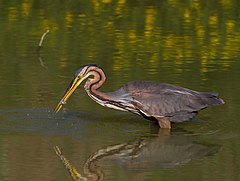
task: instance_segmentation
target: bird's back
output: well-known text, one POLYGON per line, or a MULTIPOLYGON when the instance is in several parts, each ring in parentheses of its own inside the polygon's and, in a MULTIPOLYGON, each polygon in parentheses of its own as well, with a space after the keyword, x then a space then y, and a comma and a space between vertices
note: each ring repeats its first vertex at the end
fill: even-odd
POLYGON ((120 95, 119 99, 126 100, 130 103, 143 114, 148 117, 168 117, 170 121, 175 122, 181 122, 189 119, 193 117, 198 111, 207 107, 211 105, 219 105, 224 103, 223 99, 218 98, 216 93, 199 92, 173 85, 164 83, 145 81, 133 81, 128 83, 113 94, 120 95))

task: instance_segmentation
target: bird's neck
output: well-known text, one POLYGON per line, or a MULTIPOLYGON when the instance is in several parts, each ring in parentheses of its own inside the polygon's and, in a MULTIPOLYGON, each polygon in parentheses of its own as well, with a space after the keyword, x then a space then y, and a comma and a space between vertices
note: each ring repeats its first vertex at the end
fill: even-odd
MULTIPOLYGON (((88 79, 84 87, 85 87, 85 89, 90 98, 91 98, 99 104, 103 106, 115 109, 125 111, 129 111, 134 109, 132 107, 130 110, 129 106, 127 110, 126 106, 122 106, 120 102, 122 101, 120 99, 119 101, 119 96, 114 92, 107 92, 109 93, 100 92, 98 89, 102 86, 106 79, 106 77, 102 69, 98 68, 94 68, 94 69, 89 71, 89 73, 88 77, 91 76, 89 77, 93 76, 93 78, 88 78, 88 79)), ((137 111, 136 113, 138 114, 137 111)))
MULTIPOLYGON (((100 100, 100 101, 105 99, 105 100, 110 98, 104 93, 99 91, 98 89, 102 86, 106 79, 106 77, 102 69, 98 68, 94 68, 96 69, 90 71, 89 74, 90 77, 93 76, 93 78, 88 78, 88 79, 84 87, 86 91, 91 98, 96 100, 96 99, 100 100)), ((98 100, 97 102, 99 102, 98 100)))

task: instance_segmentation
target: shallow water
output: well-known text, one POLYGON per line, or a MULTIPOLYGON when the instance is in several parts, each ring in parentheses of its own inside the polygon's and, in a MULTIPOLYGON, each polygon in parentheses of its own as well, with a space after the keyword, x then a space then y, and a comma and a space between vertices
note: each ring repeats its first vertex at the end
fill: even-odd
POLYGON ((176 1, 88 1, 69 2, 24 0, 13 2, 0 2, 0 112, 0 180, 69 180, 73 179, 60 157, 55 153, 56 145, 62 152, 61 158, 68 159, 68 167, 76 168, 75 177, 80 177, 76 172, 90 180, 203 180, 240 180, 239 169, 240 171, 239 117, 240 99, 239 95, 240 59, 239 9, 237 1, 193 1, 188 2, 176 1), (101 91, 113 91, 129 81, 138 79, 165 82, 200 91, 217 91, 227 104, 202 110, 195 120, 180 124, 174 124, 171 131, 162 130, 148 121, 135 115, 102 107, 90 99, 86 94, 82 86, 74 93, 59 114, 55 115, 53 111, 79 66, 89 63, 96 63, 104 69, 107 79, 101 91), (41 49, 36 52, 41 37, 48 28, 50 32, 45 36, 41 49))

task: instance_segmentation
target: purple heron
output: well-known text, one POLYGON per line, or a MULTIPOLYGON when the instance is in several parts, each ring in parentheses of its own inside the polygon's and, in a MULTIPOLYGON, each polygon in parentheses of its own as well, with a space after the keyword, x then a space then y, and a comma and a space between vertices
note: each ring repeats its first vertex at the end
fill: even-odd
POLYGON ((161 128, 171 128, 171 122, 184 122, 194 117, 197 113, 199 111, 211 105, 220 105, 225 103, 221 98, 218 98, 218 93, 199 92, 165 83, 138 80, 136 81, 129 82, 119 89, 113 92, 100 92, 99 89, 105 81, 106 77, 102 69, 96 65, 92 64, 88 64, 79 68, 74 75, 74 77, 61 100, 58 104, 55 110, 56 114, 60 110, 74 91, 80 85, 83 80, 87 79, 84 87, 88 95, 96 102, 103 106, 115 109, 134 113, 144 117, 144 118, 156 120, 161 128))

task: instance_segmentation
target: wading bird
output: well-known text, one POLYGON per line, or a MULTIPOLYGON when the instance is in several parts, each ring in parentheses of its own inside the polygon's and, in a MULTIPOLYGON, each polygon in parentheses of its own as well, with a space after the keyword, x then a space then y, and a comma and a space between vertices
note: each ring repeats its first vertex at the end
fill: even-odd
POLYGON ((106 77, 102 69, 96 65, 91 64, 80 67, 76 72, 73 79, 70 84, 55 110, 56 114, 61 109, 71 95, 83 80, 87 79, 84 87, 89 97, 101 105, 107 107, 119 110, 131 112, 143 116, 144 118, 156 120, 161 128, 171 128, 171 122, 184 122, 194 117, 197 113, 199 111, 211 105, 220 105, 225 103, 221 98, 218 98, 218 93, 199 92, 176 86, 169 84, 156 82, 144 81, 139 80, 130 82, 119 89, 113 92, 104 93, 97 90, 102 86, 106 79, 106 77))

